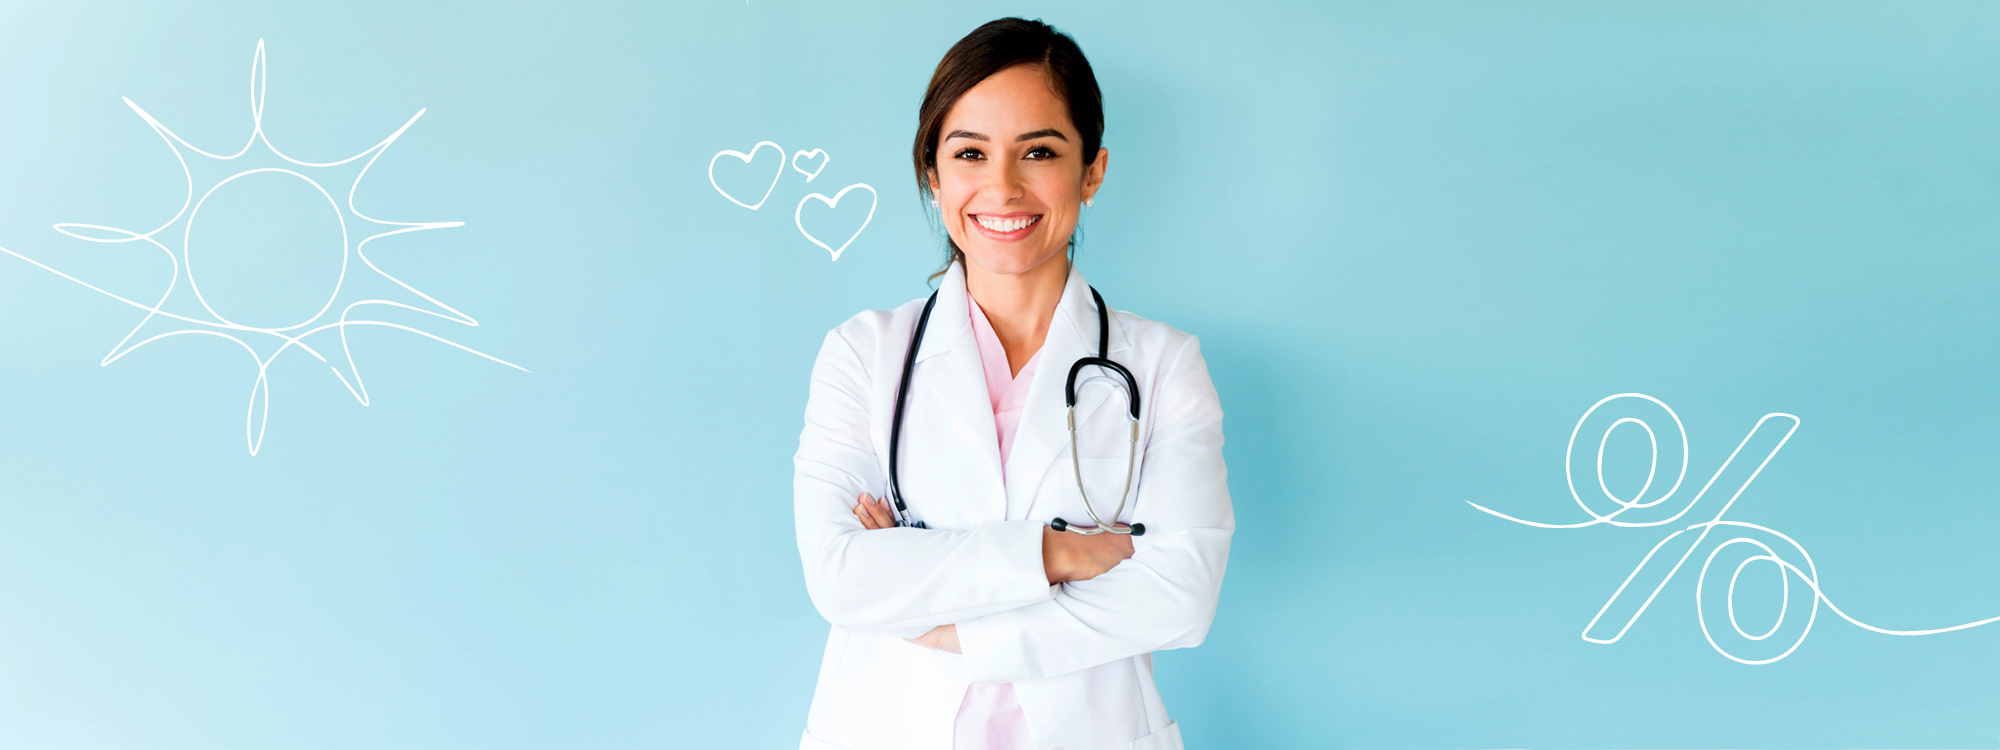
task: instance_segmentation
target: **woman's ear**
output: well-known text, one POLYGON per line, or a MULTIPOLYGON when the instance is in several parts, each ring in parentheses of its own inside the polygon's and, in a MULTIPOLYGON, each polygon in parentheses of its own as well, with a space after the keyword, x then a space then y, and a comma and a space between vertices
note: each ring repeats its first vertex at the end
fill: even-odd
POLYGON ((1108 166, 1109 153, 1107 148, 1100 148, 1094 160, 1088 165, 1084 174, 1082 197, 1086 200, 1090 200, 1102 185, 1108 166))
POLYGON ((933 167, 927 171, 927 183, 930 191, 933 197, 937 195, 939 188, 938 171, 933 167))

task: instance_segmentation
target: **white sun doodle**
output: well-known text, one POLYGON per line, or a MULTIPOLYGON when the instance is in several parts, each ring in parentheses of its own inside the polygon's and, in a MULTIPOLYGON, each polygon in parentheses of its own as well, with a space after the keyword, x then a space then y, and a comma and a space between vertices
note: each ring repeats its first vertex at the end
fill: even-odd
POLYGON ((144 242, 164 253, 174 269, 157 301, 149 305, 106 290, 1 246, 0 251, 145 312, 141 320, 99 363, 104 367, 145 345, 173 336, 196 334, 227 338, 246 350, 257 367, 246 418, 246 440, 251 456, 259 453, 269 416, 268 368, 278 356, 293 347, 327 364, 335 376, 364 407, 371 402, 347 338, 349 326, 379 326, 410 332, 525 372, 524 368, 416 328, 387 321, 356 318, 357 311, 370 306, 385 306, 419 313, 467 326, 479 326, 476 320, 383 271, 365 254, 368 243, 385 236, 464 225, 460 222, 391 222, 365 215, 354 207, 353 197, 367 171, 384 152, 426 112, 420 110, 386 139, 354 156, 331 162, 309 162, 289 157, 271 143, 262 126, 266 70, 264 42, 258 40, 251 71, 251 135, 243 147, 228 156, 199 149, 171 131, 129 98, 122 100, 168 144, 183 169, 188 191, 182 207, 171 219, 151 231, 139 232, 92 224, 62 223, 53 227, 69 237, 96 243, 144 242), (217 312, 196 284, 188 251, 194 218, 210 195, 233 180, 256 174, 288 175, 305 181, 332 205, 341 227, 341 272, 325 305, 305 321, 281 327, 259 327, 233 322, 217 312), (291 168, 276 166, 239 171, 217 181, 198 195, 187 151, 224 163, 251 154, 261 158, 273 157, 303 170, 327 170, 362 161, 348 188, 344 207, 313 178, 291 168), (338 308, 337 320, 331 317, 353 265, 349 259, 356 258, 372 273, 428 303, 429 307, 382 299, 357 299, 338 308), (324 332, 337 332, 347 373, 306 340, 324 332), (206 319, 189 307, 187 316, 167 310, 183 277, 206 319), (353 243, 354 220, 389 228, 353 243), (166 330, 132 343, 150 323, 162 322, 166 330), (179 253, 159 239, 174 240, 168 228, 181 224, 179 253), (265 150, 252 151, 260 142, 265 150))

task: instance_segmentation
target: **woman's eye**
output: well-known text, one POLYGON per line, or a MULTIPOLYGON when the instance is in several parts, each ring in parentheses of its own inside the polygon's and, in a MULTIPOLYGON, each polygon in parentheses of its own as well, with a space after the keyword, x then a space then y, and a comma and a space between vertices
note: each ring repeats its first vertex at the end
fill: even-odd
POLYGON ((954 158, 964 160, 979 160, 984 158, 984 154, 975 148, 964 148, 954 153, 954 158))
POLYGON ((1026 158, 1033 159, 1052 159, 1058 157, 1055 151, 1046 146, 1036 146, 1027 152, 1026 158))

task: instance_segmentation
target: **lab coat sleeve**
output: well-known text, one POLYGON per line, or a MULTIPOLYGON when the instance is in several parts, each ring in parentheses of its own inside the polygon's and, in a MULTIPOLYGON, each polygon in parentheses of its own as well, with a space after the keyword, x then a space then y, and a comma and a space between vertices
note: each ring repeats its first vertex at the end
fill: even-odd
POLYGON ((1222 410, 1195 340, 1190 338, 1169 367, 1154 395, 1157 422, 1148 441, 1133 513, 1148 526, 1146 535, 1134 538, 1135 555, 1094 579, 1066 584, 1049 600, 960 622, 956 630, 971 682, 996 683, 1043 679, 1158 650, 1196 646, 1203 641, 1214 617, 1234 523, 1222 453, 1222 410))
POLYGON ((824 618, 843 629, 867 635, 917 637, 932 628, 1048 599, 1052 594, 1041 559, 1042 523, 1030 520, 988 522, 968 530, 896 528, 867 530, 852 513, 858 494, 880 495, 888 484, 870 437, 869 375, 854 345, 837 329, 828 335, 814 368, 799 450, 795 457, 794 507, 797 536, 809 596, 824 618))

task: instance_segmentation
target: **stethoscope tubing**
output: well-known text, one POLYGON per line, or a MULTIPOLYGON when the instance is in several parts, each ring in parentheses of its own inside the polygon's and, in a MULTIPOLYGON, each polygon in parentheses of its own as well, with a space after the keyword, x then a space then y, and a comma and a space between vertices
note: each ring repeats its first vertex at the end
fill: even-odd
MULTIPOLYGON (((1092 287, 1090 291, 1099 313, 1099 356, 1078 358, 1069 369, 1064 389, 1073 473, 1087 513, 1096 525, 1091 528, 1076 527, 1058 516, 1049 525, 1058 531, 1068 531, 1084 535, 1108 533, 1144 535, 1145 524, 1135 523, 1123 528, 1114 525, 1126 505, 1134 473, 1141 407, 1136 378, 1127 368, 1108 358, 1109 314, 1100 294, 1092 287), (1081 472, 1076 433, 1075 414, 1079 373, 1087 366, 1101 367, 1118 375, 1126 388, 1129 415, 1128 462, 1125 483, 1110 524, 1097 515, 1085 489, 1081 472)), ((927 301, 914 328, 898 386, 891 426, 888 469, 892 498, 899 527, 928 528, 923 521, 913 519, 901 494, 898 472, 900 433, 907 402, 908 387, 929 319, 939 295, 935 291, 927 301)), ((1115 384, 1119 383, 1101 375, 1086 379, 1083 384, 1102 380, 1115 384)))
POLYGON ((931 312, 937 300, 938 292, 934 292, 927 301, 917 322, 904 363, 893 412, 889 452, 889 475, 892 497, 899 525, 922 529, 928 527, 924 522, 912 519, 901 494, 897 470, 900 434, 907 398, 908 386, 931 312))

